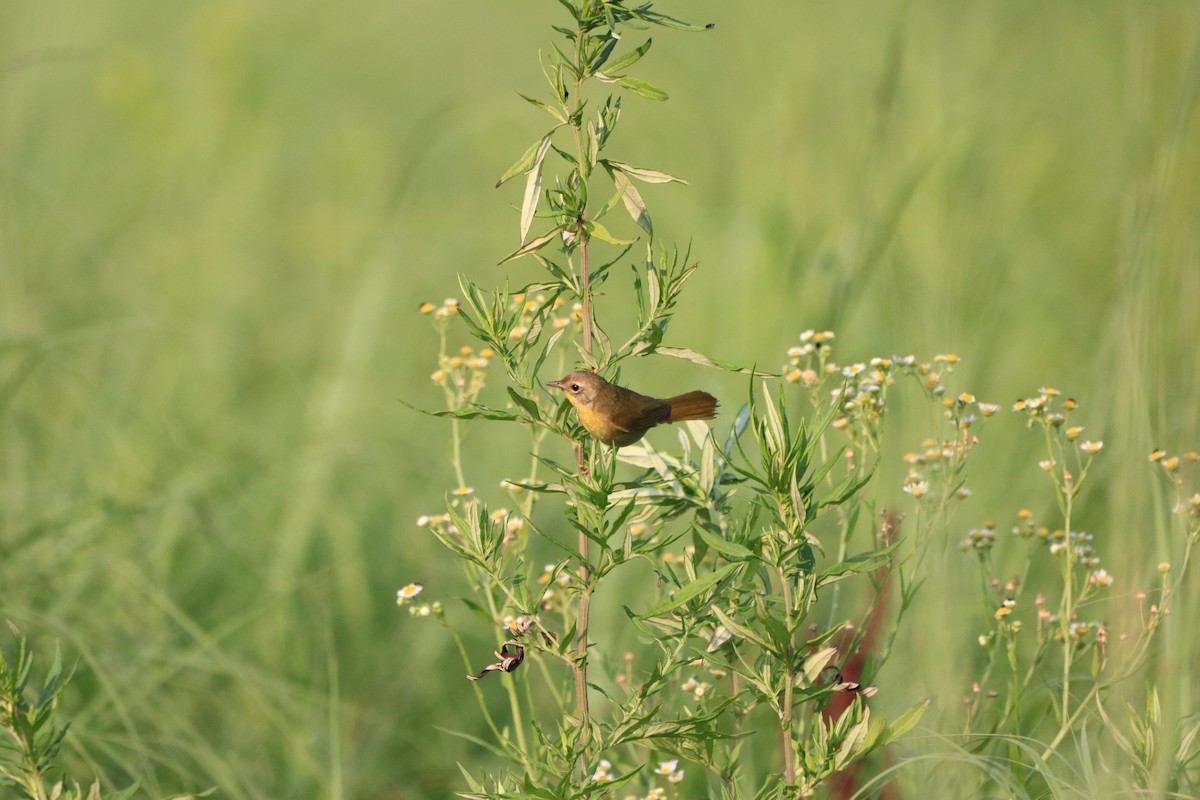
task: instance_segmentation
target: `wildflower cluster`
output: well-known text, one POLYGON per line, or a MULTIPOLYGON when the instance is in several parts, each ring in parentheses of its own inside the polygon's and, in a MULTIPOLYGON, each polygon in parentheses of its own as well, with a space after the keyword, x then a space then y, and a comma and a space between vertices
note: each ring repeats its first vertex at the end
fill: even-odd
POLYGON ((836 372, 837 368, 828 361, 831 352, 830 343, 836 337, 832 331, 816 332, 810 329, 800 335, 801 345, 792 347, 787 351, 788 361, 782 371, 787 381, 791 383, 797 383, 806 388, 813 388, 819 383, 823 376, 836 372))
POLYGON ((517 341, 526 339, 533 332, 548 324, 553 330, 560 331, 568 328, 573 324, 577 325, 581 322, 583 306, 578 302, 573 303, 569 310, 565 309, 566 301, 559 295, 550 300, 542 293, 531 295, 519 291, 509 297, 509 309, 516 313, 508 334, 509 338, 517 341))
POLYGON ((962 500, 971 496, 971 490, 961 483, 967 451, 978 441, 973 437, 956 437, 944 440, 924 439, 921 450, 907 453, 902 457, 909 467, 901 487, 904 492, 919 500, 936 488, 932 495, 939 498, 953 498, 962 500))
POLYGON ((523 635, 533 627, 534 623, 534 619, 526 615, 514 615, 508 614, 503 617, 503 628, 508 635, 523 635))
MULTIPOLYGON (((878 430, 887 409, 887 391, 901 377, 913 378, 929 398, 942 404, 945 418, 956 432, 943 442, 927 438, 920 453, 908 453, 904 458, 910 467, 902 488, 909 495, 919 499, 931 492, 929 473, 939 473, 940 480, 935 483, 943 496, 953 492, 960 500, 970 495, 969 489, 955 483, 966 452, 976 441, 969 431, 980 418, 990 417, 1000 410, 1000 406, 978 401, 974 395, 966 392, 949 397, 944 380, 962 360, 955 354, 938 354, 930 362, 920 362, 913 355, 872 358, 868 361, 839 366, 832 358, 833 332, 808 330, 800 335, 801 344, 787 350, 788 361, 783 367, 785 380, 808 389, 815 403, 822 386, 834 380, 839 384, 829 390, 833 399, 840 404, 841 413, 832 423, 834 428, 847 432, 856 442, 878 451, 878 430)), ((847 458, 853 460, 854 451, 847 451, 847 458)))
MULTIPOLYGON (((1072 398, 1063 398, 1060 390, 1049 387, 1041 387, 1036 396, 1020 399, 1015 402, 1012 411, 1026 414, 1028 427, 1032 427, 1036 424, 1054 428, 1064 428, 1071 413, 1079 408, 1078 402, 1072 398)), ((1079 426, 1069 426, 1064 429, 1067 437, 1073 441, 1083 432, 1084 428, 1079 426)))
MULTIPOLYGON (((490 511, 487 516, 493 526, 504 533, 503 544, 509 545, 525 527, 525 520, 505 507, 490 511)), ((430 515, 422 515, 417 518, 416 525, 430 530, 437 534, 461 537, 461 533, 454 523, 451 513, 430 515)), ((460 505, 458 498, 467 497, 475 492, 471 487, 458 487, 450 493, 455 498, 451 501, 453 508, 460 505)))
POLYGON ((441 603, 436 601, 432 603, 417 603, 412 601, 423 591, 423 585, 419 583, 409 583, 397 591, 397 606, 408 606, 410 615, 420 617, 427 617, 431 615, 436 615, 440 616, 443 610, 441 603))
MULTIPOLYGON (((1072 527, 1081 490, 1094 460, 1104 449, 1103 441, 1085 438, 1085 428, 1072 419, 1080 404, 1053 388, 1043 387, 1035 395, 1017 400, 1012 411, 1025 415, 1027 426, 1043 432, 1046 451, 1037 466, 1052 478, 1059 517, 1054 524, 1040 524, 1028 508, 1020 509, 1011 528, 1012 538, 1025 540, 1029 545, 1025 575, 1056 576, 1058 601, 1049 606, 1044 593, 1036 593, 1032 619, 1021 616, 1023 580, 1015 577, 1003 584, 992 576, 986 608, 992 630, 979 637, 979 644, 989 648, 987 667, 978 686, 986 684, 993 668, 1007 669, 1007 690, 1000 723, 1019 718, 1022 694, 1040 685, 1054 687, 1060 729, 1052 738, 1043 759, 1064 739, 1100 685, 1100 676, 1109 661, 1105 650, 1109 632, 1104 622, 1081 619, 1081 612, 1096 594, 1114 585, 1116 578, 1103 567, 1093 534, 1072 527), (1090 692, 1078 689, 1080 656, 1094 646, 1090 692), (1018 647, 1022 617, 1035 625, 1035 640, 1018 647), (1051 569, 1033 569, 1040 552, 1049 557, 1051 569), (1052 651, 1059 654, 1057 661, 1047 658, 1052 651)), ((992 567, 991 554, 998 544, 997 523, 989 521, 967 533, 960 543, 961 550, 977 554, 986 576, 992 567)), ((969 715, 978 711, 979 690, 968 700, 969 715)), ((994 408, 978 406, 981 413, 994 413, 994 408)), ((996 697, 994 690, 985 696, 996 697)))
MULTIPOLYGON (((1184 463, 1190 462, 1194 463, 1200 460, 1200 453, 1190 451, 1180 455, 1169 455, 1165 450, 1156 449, 1149 456, 1150 461, 1159 465, 1169 474, 1177 474, 1184 463)), ((1197 505, 1200 506, 1200 495, 1196 495, 1197 505)))
POLYGON ((447 320, 460 311, 461 306, 458 300, 453 298, 446 298, 440 306, 430 302, 423 302, 418 305, 418 311, 423 314, 432 315, 435 320, 439 322, 447 320))
POLYGON ((969 530, 966 536, 960 543, 960 548, 964 551, 974 551, 985 552, 990 551, 996 544, 996 522, 987 520, 982 527, 969 530))
POLYGON ((682 781, 684 777, 684 770, 678 768, 679 763, 678 759, 659 762, 654 772, 658 775, 665 777, 671 783, 678 783, 682 781))
POLYGON ((843 430, 850 430, 854 423, 865 432, 873 432, 880 424, 886 409, 886 388, 894 383, 894 368, 905 366, 894 359, 876 357, 865 363, 855 363, 840 369, 843 386, 832 390, 832 397, 841 403, 843 415, 834 421, 834 427, 843 430))
POLYGON ((439 359, 439 369, 432 373, 431 380, 436 384, 453 392, 453 407, 464 407, 476 398, 485 385, 486 370, 494 353, 486 347, 475 353, 470 346, 462 345, 454 356, 441 355, 439 359))
MULTIPOLYGON (((666 761, 662 761, 652 770, 652 774, 662 777, 670 784, 677 784, 682 782, 685 774, 684 770, 678 768, 678 758, 666 761)), ((600 759, 596 768, 591 775, 591 780, 600 783, 608 783, 614 781, 613 764, 607 759, 600 759)), ((649 786, 647 794, 639 798, 637 795, 626 795, 624 800, 665 800, 667 793, 665 788, 654 786, 649 786)))
POLYGON ((692 694, 698 700, 702 699, 707 693, 711 687, 711 684, 697 680, 694 676, 688 678, 680 687, 682 691, 692 694))
MULTIPOLYGON (((1048 544, 1048 552, 1053 556, 1068 554, 1072 556, 1071 562, 1087 569, 1097 569, 1100 564, 1100 559, 1092 544, 1094 538, 1092 534, 1080 531, 1073 531, 1067 532, 1062 529, 1057 529, 1047 534, 1043 528, 1039 530, 1039 536, 1048 544)), ((1112 584, 1110 579, 1103 585, 1112 584)))
POLYGON ((1189 541, 1195 542, 1200 533, 1200 492, 1193 491, 1189 496, 1182 473, 1183 466, 1200 461, 1200 454, 1192 450, 1181 455, 1170 455, 1162 449, 1156 449, 1149 456, 1150 461, 1158 465, 1169 482, 1173 484, 1176 492, 1176 501, 1173 511, 1186 520, 1189 541))
POLYGON ((432 316, 439 335, 438 367, 431 375, 431 380, 443 390, 448 408, 452 410, 465 408, 475 401, 485 386, 487 368, 495 355, 494 351, 486 347, 476 351, 471 346, 463 345, 452 353, 448 351, 447 336, 447 323, 450 318, 458 314, 461 308, 459 301, 449 297, 439 306, 426 302, 417 307, 420 313, 432 316))
POLYGON ((1085 426, 1070 424, 1072 415, 1080 406, 1074 398, 1064 398, 1058 389, 1043 386, 1035 396, 1018 400, 1013 404, 1013 411, 1025 415, 1027 427, 1040 426, 1047 434, 1047 457, 1039 461, 1038 467, 1053 476, 1060 492, 1070 493, 1084 478, 1093 458, 1103 450, 1104 442, 1100 440, 1081 439, 1085 426), (1072 470, 1078 470, 1078 477, 1072 470))
MULTIPOLYGON (((1053 557, 1069 557, 1069 564, 1078 568, 1086 575, 1086 588, 1105 588, 1114 584, 1114 577, 1105 569, 1101 567, 1101 559, 1094 545, 1094 535, 1083 531, 1067 531, 1037 524, 1031 511, 1023 508, 1018 511, 1016 524, 1011 527, 1012 536, 1042 543, 1047 553, 1053 557)), ((960 543, 960 548, 965 552, 989 553, 997 543, 997 522, 988 520, 981 527, 970 529, 960 543)))
POLYGON ((541 600, 541 608, 546 611, 565 608, 568 601, 567 589, 572 586, 572 574, 564 569, 561 564, 546 564, 542 573, 537 580, 539 584, 546 587, 541 600))
POLYGON ((915 363, 911 356, 898 360, 899 364, 916 378, 929 399, 940 402, 943 410, 942 416, 953 431, 940 440, 927 439, 922 442, 922 451, 906 453, 904 459, 910 468, 904 482, 904 490, 917 498, 927 493, 929 476, 938 488, 937 497, 965 499, 972 493, 962 483, 962 474, 967 452, 979 441, 971 430, 981 418, 991 417, 1000 409, 999 405, 979 401, 974 394, 967 392, 949 395, 944 378, 954 372, 955 366, 962 360, 955 353, 936 355, 931 363, 915 363))

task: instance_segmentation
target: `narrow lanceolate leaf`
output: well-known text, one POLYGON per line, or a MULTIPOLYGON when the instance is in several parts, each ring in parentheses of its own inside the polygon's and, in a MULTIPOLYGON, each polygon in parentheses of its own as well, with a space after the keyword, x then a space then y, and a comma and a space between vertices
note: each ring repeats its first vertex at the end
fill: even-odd
POLYGON ((611 168, 629 176, 647 183, 661 183, 676 182, 687 185, 687 181, 674 176, 662 171, 637 167, 621 162, 606 159, 605 163, 611 168))
POLYGON ((502 176, 496 183, 497 188, 512 178, 519 174, 526 172, 533 165, 539 151, 549 139, 549 134, 531 145, 527 150, 502 176))
POLYGON ((431 411, 409 406, 420 412, 430 416, 441 417, 451 417, 461 419, 470 419, 481 418, 498 421, 515 421, 519 419, 518 415, 508 411, 490 408, 486 406, 476 404, 469 407, 451 410, 431 411))
POLYGON ((640 620, 664 614, 702 595, 739 568, 740 563, 730 563, 709 574, 705 575, 675 591, 671 596, 640 615, 640 620))
POLYGON ((930 705, 930 700, 925 700, 902 713, 896 720, 888 725, 880 744, 885 745, 894 741, 917 725, 930 705))
POLYGON ((666 101, 670 96, 663 90, 646 81, 628 76, 623 76, 617 80, 617 83, 635 94, 657 101, 666 101))
POLYGON ((635 223, 649 234, 653 236, 653 227, 644 201, 635 186, 623 172, 613 171, 612 176, 614 184, 627 211, 635 223))
POLYGON ((536 402, 531 399, 520 394, 511 387, 508 387, 507 391, 514 403, 526 412, 531 420, 538 421, 541 419, 541 414, 536 402))
POLYGON ((524 243, 536 211, 541 191, 541 171, 545 156, 550 146, 550 140, 547 136, 542 141, 540 146, 535 155, 534 161, 529 171, 522 204, 520 219, 520 241, 524 243))
POLYGON ((664 346, 655 347, 655 352, 660 354, 688 360, 701 365, 738 373, 749 374, 762 377, 779 377, 771 373, 765 372, 750 368, 744 368, 724 362, 711 359, 693 350, 687 348, 664 346))
POLYGON ((609 75, 614 75, 631 66, 643 57, 648 51, 652 44, 652 39, 647 39, 646 42, 634 50, 627 53, 608 63, 605 72, 609 75))
POLYGON ((528 102, 543 110, 558 122, 565 124, 568 120, 561 110, 556 108, 545 102, 535 98, 520 94, 521 97, 528 102))
POLYGON ((503 264, 509 261, 534 252, 538 250, 559 235, 563 228, 563 225, 558 225, 547 232, 527 242, 515 251, 504 258, 498 263, 503 264))
POLYGON ((714 551, 729 559, 745 560, 755 558, 755 553, 739 543, 727 540, 714 533, 698 526, 693 529, 699 537, 714 551))
POLYGON ((836 581, 849 575, 872 571, 888 565, 891 560, 890 555, 898 546, 900 542, 895 542, 881 549, 852 556, 822 571, 818 577, 817 585, 822 586, 836 581))
POLYGON ((751 642, 770 652, 774 652, 775 648, 773 644, 751 627, 742 625, 734 620, 727 614, 715 606, 711 609, 720 621, 734 636, 751 642))
POLYGON ((849 730, 835 756, 834 763, 834 769, 841 769, 861 754, 864 748, 864 743, 870 726, 871 718, 869 707, 863 706, 863 718, 849 730))
POLYGON ((616 237, 608 231, 606 227, 600 223, 593 220, 588 220, 584 224, 586 230, 589 236, 616 245, 630 245, 636 242, 636 239, 621 239, 616 237))
POLYGON ((588 156, 588 161, 587 161, 589 173, 596 164, 599 158, 600 144, 599 134, 593 121, 589 119, 586 129, 586 136, 588 156))
POLYGON ((836 648, 831 647, 827 647, 807 657, 804 662, 803 667, 803 672, 807 685, 812 685, 829 664, 830 661, 836 653, 836 648))

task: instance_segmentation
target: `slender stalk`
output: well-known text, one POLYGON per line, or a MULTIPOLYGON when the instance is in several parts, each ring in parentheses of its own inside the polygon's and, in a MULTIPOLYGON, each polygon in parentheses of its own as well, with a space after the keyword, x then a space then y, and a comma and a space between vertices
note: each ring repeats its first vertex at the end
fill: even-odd
POLYGON ((578 233, 580 240, 581 260, 582 308, 581 312, 582 340, 583 348, 588 355, 593 353, 590 290, 589 259, 588 239, 581 218, 579 222, 578 233))
POLYGON ((465 487, 466 484, 464 471, 462 466, 461 447, 462 436, 461 427, 461 420, 451 417, 451 424, 452 452, 452 462, 457 482, 457 487, 465 487))
MULTIPOLYGON (((789 641, 785 674, 784 700, 781 710, 781 742, 785 781, 789 786, 795 783, 795 773, 794 752, 792 744, 793 712, 793 696, 795 677, 795 656, 793 643, 789 641)), ((785 571, 781 567, 779 571, 785 608, 785 619, 790 627, 793 621, 794 603, 790 580, 785 571)))
MULTIPOLYGON (((581 531, 578 537, 579 566, 578 571, 581 588, 578 611, 575 653, 573 667, 578 721, 584 743, 591 735, 587 671, 590 600, 593 586, 590 570, 590 539, 581 531)), ((584 224, 587 209, 581 211, 576 227, 577 239, 580 251, 582 344, 584 352, 590 356, 593 351, 593 338, 591 309, 588 236, 584 224)), ((586 191, 589 169, 580 122, 582 107, 583 69, 575 85, 576 114, 572 118, 571 126, 576 145, 581 180, 586 191)), ((586 32, 581 26, 576 35, 576 64, 582 66, 584 61, 583 48, 586 32)), ((580 756, 582 777, 587 780, 589 763, 588 749, 585 744, 580 756)), ((584 468, 584 455, 582 447, 577 444, 575 450, 581 473, 584 468)))
MULTIPOLYGON (((451 441, 452 447, 451 460, 457 482, 458 487, 466 486, 465 475, 462 465, 461 444, 463 436, 462 429, 462 421, 456 417, 451 417, 451 441)), ((450 381, 442 381, 443 392, 447 408, 453 410, 460 408, 463 399, 450 381)), ((439 368, 444 368, 448 360, 447 347, 447 324, 443 321, 438 324, 439 346, 439 368)))
MULTIPOLYGON (((580 530, 578 537, 579 566, 578 571, 581 588, 578 613, 574 667, 576 705, 580 728, 584 737, 590 735, 590 717, 588 697, 587 665, 590 604, 592 589, 592 580, 590 572, 590 539, 580 530)), ((588 273, 588 241, 581 222, 579 229, 581 256, 581 272, 583 291, 581 323, 584 351, 590 355, 592 351, 592 337, 590 309, 590 293, 588 273)), ((581 769, 584 779, 588 776, 588 761, 586 747, 581 758, 581 769)), ((584 456, 582 446, 576 445, 576 451, 582 472, 584 456)))
MULTIPOLYGON (((1063 583, 1062 596, 1062 605, 1058 611, 1058 630, 1062 631, 1062 727, 1067 728, 1070 722, 1070 668, 1074 649, 1070 637, 1070 620, 1075 612, 1075 545, 1070 539, 1070 519, 1073 510, 1077 483, 1064 467, 1063 484, 1060 494, 1061 500, 1064 543, 1068 549, 1063 555, 1062 579, 1063 583)), ((1052 449, 1049 455, 1054 456, 1052 449)))
POLYGON ((1063 682, 1061 704, 1061 714, 1064 728, 1069 724, 1070 679, 1073 650, 1070 633, 1070 618, 1074 611, 1073 582, 1073 569, 1075 561, 1075 548, 1071 542, 1071 516, 1073 491, 1067 486, 1066 499, 1066 511, 1064 517, 1064 528, 1067 548, 1065 553, 1064 580, 1064 593, 1060 613, 1060 629, 1064 638, 1063 665, 1063 682))
MULTIPOLYGON (((1079 483, 1064 466, 1061 486, 1056 478, 1055 485, 1058 502, 1063 516, 1065 550, 1062 571, 1064 587, 1059 613, 1059 628, 1063 643, 1062 688, 1060 706, 1061 728, 1042 756, 1048 757, 1062 741, 1081 711, 1091 699, 1098 684, 1093 686, 1093 690, 1078 706, 1074 714, 1070 713, 1071 683, 1071 672, 1073 660, 1073 645, 1071 637, 1071 619, 1074 613, 1075 600, 1074 591, 1074 568, 1077 556, 1076 548, 1071 538, 1071 529, 1074 498, 1078 491, 1079 483)), ((1046 435, 1048 456, 1053 460, 1056 453, 1048 428, 1046 435)), ((1058 447, 1058 454, 1061 459, 1065 454, 1058 447)))

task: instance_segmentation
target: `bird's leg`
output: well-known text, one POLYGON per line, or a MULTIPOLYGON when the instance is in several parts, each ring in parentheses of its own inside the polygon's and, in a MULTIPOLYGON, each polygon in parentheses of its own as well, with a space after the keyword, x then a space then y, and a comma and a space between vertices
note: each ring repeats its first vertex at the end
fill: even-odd
POLYGON ((584 450, 581 442, 576 441, 574 443, 574 450, 577 466, 579 469, 581 475, 586 477, 589 473, 588 467, 585 460, 584 450))

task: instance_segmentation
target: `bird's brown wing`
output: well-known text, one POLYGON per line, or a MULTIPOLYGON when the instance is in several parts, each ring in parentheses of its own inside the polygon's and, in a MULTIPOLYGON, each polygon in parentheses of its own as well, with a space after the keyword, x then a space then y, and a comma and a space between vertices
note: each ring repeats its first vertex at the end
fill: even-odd
POLYGON ((609 409, 612 424, 622 430, 627 432, 642 431, 669 420, 671 415, 671 406, 663 401, 619 387, 612 387, 619 391, 609 409))

